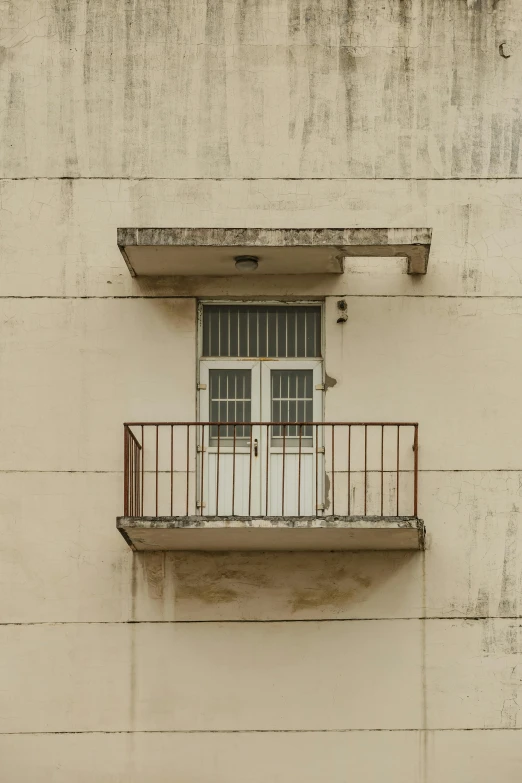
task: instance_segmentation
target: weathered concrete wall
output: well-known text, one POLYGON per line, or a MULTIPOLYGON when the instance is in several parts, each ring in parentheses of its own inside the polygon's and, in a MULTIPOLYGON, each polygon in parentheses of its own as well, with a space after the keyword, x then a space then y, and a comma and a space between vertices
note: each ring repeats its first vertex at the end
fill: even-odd
POLYGON ((1 123, 2 170, 7 176, 244 177, 502 177, 521 173, 520 64, 519 37, 522 15, 520 0, 323 0, 321 4, 300 0, 21 0, 3 3, 1 13, 4 66, 0 86, 8 106, 1 123), (498 47, 505 42, 510 57, 502 57, 498 47))
POLYGON ((521 777, 522 444, 522 189, 519 166, 522 5, 515 0, 329 0, 325 3, 252 1, 18 0, 0 8, 2 59, 0 84, 5 103, 0 122, 0 598, 0 777, 11 783, 132 783, 194 780, 203 783, 357 781, 401 783, 518 783, 521 777), (196 304, 198 296, 326 297, 326 370, 337 381, 325 394, 328 419, 420 421, 420 514, 429 530, 426 553, 158 554, 133 556, 114 528, 122 507, 122 421, 186 419, 195 416, 196 304), (343 277, 131 280, 116 245, 116 227, 123 226, 431 226, 434 238, 427 277, 410 278, 401 259, 348 260, 343 277), (336 300, 342 294, 348 300, 348 322, 336 324, 336 300))

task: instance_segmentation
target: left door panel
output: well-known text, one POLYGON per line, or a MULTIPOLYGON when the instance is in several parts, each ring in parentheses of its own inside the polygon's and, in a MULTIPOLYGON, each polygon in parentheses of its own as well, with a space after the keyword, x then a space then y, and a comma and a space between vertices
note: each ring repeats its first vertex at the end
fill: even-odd
POLYGON ((199 513, 206 516, 250 516, 260 514, 260 483, 261 475, 258 443, 259 439, 258 426, 250 424, 260 420, 260 362, 236 361, 231 362, 213 361, 201 361, 200 367, 199 419, 202 425, 198 428, 198 501, 199 513))

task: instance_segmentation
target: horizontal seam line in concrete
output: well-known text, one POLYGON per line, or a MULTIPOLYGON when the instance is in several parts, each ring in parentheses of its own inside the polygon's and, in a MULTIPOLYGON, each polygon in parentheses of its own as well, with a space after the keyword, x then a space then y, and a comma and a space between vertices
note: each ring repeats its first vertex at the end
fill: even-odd
POLYGON ((55 735, 70 735, 103 734, 111 735, 120 734, 241 734, 302 734, 349 733, 389 732, 396 733, 402 732, 413 733, 444 732, 503 731, 511 731, 515 732, 522 731, 521 727, 504 727, 436 728, 420 728, 348 728, 326 729, 201 729, 127 730, 90 730, 68 731, 38 731, 0 732, 0 736, 55 735))
MULTIPOLYGON (((49 470, 27 469, 0 469, 0 474, 82 474, 121 475, 124 470, 49 470)), ((499 468, 447 469, 438 468, 430 469, 423 469, 419 468, 419 474, 424 473, 512 473, 522 473, 522 468, 499 468)), ((363 475, 365 471, 362 469, 350 471, 354 474, 359 473, 363 475)), ((369 473, 381 473, 378 469, 366 471, 369 473)), ((170 470, 166 469, 159 472, 163 474, 169 474, 170 470)), ((184 474, 185 470, 177 470, 173 472, 184 474)), ((393 474, 395 470, 387 470, 383 472, 393 474)), ((342 474, 347 473, 347 470, 335 471, 342 474)), ((144 472, 154 474, 154 470, 144 472)), ((411 470, 402 472, 413 472, 411 470)))
POLYGON ((317 177, 280 177, 276 176, 266 177, 246 177, 212 176, 206 177, 188 176, 184 177, 134 176, 101 176, 69 175, 37 176, 0 177, 0 181, 33 181, 37 180, 52 181, 96 180, 105 181, 164 181, 183 182, 187 181, 220 182, 228 182, 232 181, 243 182, 274 181, 292 182, 325 181, 339 182, 346 181, 421 181, 451 182, 460 181, 473 182, 488 181, 492 182, 513 181, 520 181, 522 176, 489 177, 485 176, 469 177, 408 177, 378 176, 356 177, 352 176, 340 177, 325 176, 317 177))
POLYGON ((244 619, 228 620, 224 619, 208 620, 160 620, 82 621, 49 621, 15 622, 0 622, 0 627, 18 626, 19 627, 44 625, 49 626, 74 625, 135 625, 139 624, 160 625, 231 624, 269 624, 322 623, 363 622, 422 621, 453 621, 472 622, 488 620, 522 620, 522 616, 473 616, 456 615, 452 616, 432 616, 398 617, 332 618, 275 619, 244 619))
MULTIPOLYGON (((196 299, 201 295, 197 294, 188 295, 184 294, 171 294, 165 295, 80 295, 76 296, 54 295, 0 295, 0 300, 102 300, 131 300, 196 299)), ((494 299, 517 300, 522 299, 522 295, 486 294, 461 295, 441 294, 349 294, 339 292, 334 294, 324 294, 325 298, 364 298, 387 299, 393 298, 410 299, 449 299, 453 300, 494 299)))

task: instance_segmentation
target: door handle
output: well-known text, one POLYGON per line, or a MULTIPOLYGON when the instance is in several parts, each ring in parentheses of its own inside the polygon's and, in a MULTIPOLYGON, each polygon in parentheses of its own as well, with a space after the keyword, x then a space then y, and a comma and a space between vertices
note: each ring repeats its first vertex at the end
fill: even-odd
POLYGON ((258 439, 254 439, 253 445, 254 447, 254 456, 257 457, 258 457, 258 439))

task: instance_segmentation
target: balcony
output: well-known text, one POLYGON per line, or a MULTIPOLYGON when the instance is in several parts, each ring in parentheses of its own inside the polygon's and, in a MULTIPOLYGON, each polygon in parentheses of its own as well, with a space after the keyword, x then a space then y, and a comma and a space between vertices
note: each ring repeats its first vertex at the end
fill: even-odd
POLYGON ((132 549, 144 551, 171 550, 412 550, 424 549, 424 525, 418 518, 418 425, 414 423, 221 422, 125 423, 124 427, 124 513, 117 520, 118 529, 132 549))

